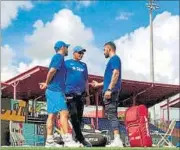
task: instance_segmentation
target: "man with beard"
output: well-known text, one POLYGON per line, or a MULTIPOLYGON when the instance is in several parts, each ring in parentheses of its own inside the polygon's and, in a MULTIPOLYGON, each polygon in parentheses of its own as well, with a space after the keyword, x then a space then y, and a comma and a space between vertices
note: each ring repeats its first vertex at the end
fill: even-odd
POLYGON ((69 44, 67 44, 62 41, 59 41, 55 44, 54 48, 56 52, 56 53, 52 58, 51 62, 49 66, 49 70, 47 75, 46 80, 44 83, 40 83, 40 89, 44 90, 45 89, 46 89, 45 94, 47 102, 47 110, 48 114, 47 123, 47 138, 45 146, 48 147, 63 147, 55 142, 53 136, 53 128, 57 113, 61 114, 60 115, 60 119, 62 123, 62 127, 63 131, 65 134, 63 140, 64 138, 64 146, 67 147, 80 147, 80 144, 76 143, 72 138, 72 134, 68 134, 68 116, 69 114, 67 108, 65 94, 64 95, 65 89, 65 78, 66 72, 64 60, 64 56, 68 56, 68 50, 69 44))
POLYGON ((76 135, 76 140, 77 140, 85 146, 87 147, 91 147, 92 146, 90 142, 86 140, 85 139, 82 133, 81 128, 81 124, 84 106, 84 102, 83 101, 85 98, 86 96, 86 103, 88 106, 90 102, 89 95, 88 76, 88 72, 86 64, 84 62, 80 61, 86 51, 86 49, 85 49, 80 46, 76 46, 73 50, 73 59, 68 60, 65 62, 67 71, 66 78, 66 96, 71 98, 67 100, 67 104, 70 115, 72 125, 76 135))
POLYGON ((92 84, 93 87, 99 87, 103 86, 103 100, 105 107, 105 113, 108 119, 109 120, 110 120, 114 135, 114 139, 112 143, 109 145, 106 146, 109 147, 124 147, 120 138, 119 125, 119 121, 117 116, 118 100, 119 94, 121 87, 121 62, 120 58, 116 55, 116 47, 114 43, 112 42, 107 42, 104 46, 104 52, 105 58, 110 58, 110 60, 108 61, 104 75, 104 81, 100 83, 96 82, 98 81, 93 81, 92 84))

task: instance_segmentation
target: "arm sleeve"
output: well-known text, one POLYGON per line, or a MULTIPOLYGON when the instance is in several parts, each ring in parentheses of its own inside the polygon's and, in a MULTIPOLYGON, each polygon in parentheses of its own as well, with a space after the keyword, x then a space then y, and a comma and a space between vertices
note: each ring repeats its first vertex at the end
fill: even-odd
POLYGON ((113 58, 112 57, 111 64, 113 71, 115 69, 120 70, 121 68, 121 61, 119 57, 118 56, 113 58))
POLYGON ((56 55, 52 58, 50 67, 53 68, 58 69, 56 70, 60 69, 63 62, 63 57, 59 56, 60 55, 56 55))

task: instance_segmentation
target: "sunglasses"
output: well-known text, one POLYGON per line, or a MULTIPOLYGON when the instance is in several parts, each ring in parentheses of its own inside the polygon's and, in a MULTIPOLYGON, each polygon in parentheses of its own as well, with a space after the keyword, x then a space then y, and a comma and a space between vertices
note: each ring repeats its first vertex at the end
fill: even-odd
POLYGON ((84 53, 85 52, 82 51, 78 52, 78 54, 83 55, 84 53))

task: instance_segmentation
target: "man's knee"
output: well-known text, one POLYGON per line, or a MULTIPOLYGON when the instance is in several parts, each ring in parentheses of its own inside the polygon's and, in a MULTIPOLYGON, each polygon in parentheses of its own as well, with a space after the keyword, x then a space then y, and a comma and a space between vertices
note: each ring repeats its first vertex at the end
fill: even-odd
POLYGON ((117 119, 113 120, 111 120, 111 125, 113 130, 119 130, 119 120, 117 119))
POLYGON ((66 110, 62 110, 60 113, 60 118, 68 118, 69 116, 69 112, 66 110))
POLYGON ((47 122, 51 122, 50 123, 54 121, 56 116, 55 114, 48 114, 47 122))
POLYGON ((46 125, 47 123, 47 128, 51 129, 53 126, 55 118, 55 115, 53 114, 49 114, 47 120, 46 125))
POLYGON ((107 111, 107 117, 110 122, 111 122, 112 128, 114 130, 119 129, 119 121, 117 117, 117 113, 116 109, 111 109, 107 111))
POLYGON ((110 120, 112 122, 118 122, 118 119, 116 113, 108 113, 108 120, 110 120))

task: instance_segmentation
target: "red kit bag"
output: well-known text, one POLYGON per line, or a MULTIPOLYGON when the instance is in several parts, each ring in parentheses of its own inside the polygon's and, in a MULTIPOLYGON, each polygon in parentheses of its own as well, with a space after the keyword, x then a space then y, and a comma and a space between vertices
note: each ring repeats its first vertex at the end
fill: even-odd
POLYGON ((152 147, 152 139, 150 135, 149 129, 148 116, 148 110, 144 105, 141 105, 137 106, 133 106, 127 109, 125 115, 125 124, 128 135, 129 140, 131 148, 132 147, 152 147))

